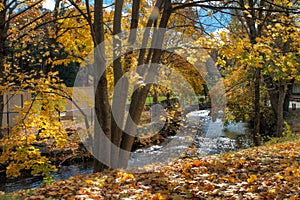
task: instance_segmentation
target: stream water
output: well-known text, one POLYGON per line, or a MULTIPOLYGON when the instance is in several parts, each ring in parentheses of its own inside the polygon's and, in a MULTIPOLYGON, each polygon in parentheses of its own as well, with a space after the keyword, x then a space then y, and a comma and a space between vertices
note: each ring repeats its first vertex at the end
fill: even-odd
MULTIPOLYGON (((222 122, 218 120, 213 123, 208 116, 209 110, 193 111, 187 115, 187 120, 191 127, 197 130, 193 135, 182 134, 178 134, 168 137, 164 142, 159 145, 155 145, 144 149, 139 149, 132 153, 129 162, 129 167, 138 167, 158 161, 165 161, 171 157, 177 157, 186 149, 191 145, 190 137, 192 136, 193 140, 192 144, 195 144, 198 155, 202 156, 223 153, 251 146, 251 140, 249 136, 249 130, 246 123, 229 124, 228 126, 223 127, 222 122)), ((0 191, 9 192, 17 191, 18 190, 39 187, 42 183, 42 177, 38 176, 34 176, 28 177, 9 178, 1 177, 0 191)), ((80 163, 68 166, 62 166, 59 171, 53 174, 54 180, 57 181, 67 179, 71 176, 75 176, 78 174, 87 174, 92 173, 92 162, 86 162, 84 163, 80 163)))

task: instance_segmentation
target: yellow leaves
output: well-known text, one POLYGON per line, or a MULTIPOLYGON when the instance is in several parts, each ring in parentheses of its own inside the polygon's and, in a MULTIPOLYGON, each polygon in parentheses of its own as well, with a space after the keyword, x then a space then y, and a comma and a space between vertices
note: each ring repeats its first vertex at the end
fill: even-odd
MULTIPOLYGON (((297 79, 300 72, 298 67, 300 62, 294 58, 296 54, 295 52, 299 51, 299 43, 295 42, 290 43, 289 41, 297 41, 299 37, 294 35, 295 31, 299 33, 299 28, 296 29, 291 25, 286 24, 294 24, 290 21, 293 19, 285 16, 279 16, 274 23, 268 25, 262 32, 262 36, 256 38, 256 44, 251 44, 247 35, 240 35, 240 33, 230 33, 227 41, 223 39, 225 42, 219 47, 219 55, 227 59, 222 59, 218 58, 217 64, 221 66, 224 71, 225 77, 225 85, 229 88, 231 88, 233 84, 238 86, 234 88, 236 92, 230 92, 231 100, 242 97, 237 90, 244 90, 245 85, 239 83, 242 78, 247 76, 254 68, 261 68, 263 73, 272 77, 274 81, 282 80, 285 81, 289 81, 293 79, 297 79), (240 68, 242 73, 236 73, 240 68), (291 51, 288 53, 284 53, 284 51, 291 51), (241 87, 241 89, 236 88, 241 87)), ((245 14, 247 15, 249 11, 247 9, 245 14)), ((246 3, 245 9, 249 8, 246 3)), ((231 110, 238 110, 232 107, 231 110)), ((244 102, 241 98, 239 101, 244 102)))
POLYGON ((94 181, 92 180, 85 180, 85 183, 89 186, 91 186, 92 185, 94 181))
POLYGON ((153 198, 150 199, 152 200, 166 200, 166 198, 159 193, 156 193, 153 198))
POLYGON ((61 24, 64 22, 64 19, 61 19, 57 20, 58 23, 61 24))
POLYGON ((36 136, 33 134, 29 134, 26 139, 27 139, 27 143, 30 144, 31 144, 36 140, 36 136))
POLYGON ((49 85, 50 83, 50 81, 49 80, 45 80, 45 84, 49 85))
POLYGON ((289 7, 293 7, 293 2, 291 1, 286 5, 289 7))
POLYGON ((281 175, 279 174, 278 174, 276 176, 278 180, 281 180, 285 178, 281 175))
POLYGON ((48 51, 44 53, 43 56, 44 57, 46 57, 50 55, 50 51, 48 51))
POLYGON ((235 183, 237 181, 234 177, 230 176, 225 176, 220 179, 228 183, 235 183))
POLYGON ((5 7, 3 3, 1 1, 0 3, 0 11, 2 11, 5 7))
POLYGON ((225 60, 220 58, 219 56, 216 64, 221 66, 225 68, 227 63, 226 62, 225 60))
POLYGON ((227 40, 227 32, 223 31, 220 33, 220 39, 224 42, 228 41, 227 40))
MULTIPOLYGON (((58 38, 58 42, 62 43, 64 50, 68 56, 62 60, 54 62, 56 65, 63 64, 68 64, 72 62, 76 62, 81 63, 82 59, 79 58, 85 58, 92 51, 93 47, 93 41, 91 36, 90 29, 89 25, 83 20, 78 21, 78 17, 71 17, 80 15, 77 9, 69 9, 64 15, 68 17, 64 19, 59 19, 58 22, 60 24, 60 28, 58 34, 61 34, 61 37, 58 38)), ((108 34, 105 34, 105 38, 106 36, 108 34)), ((104 14, 107 15, 107 13, 104 14)))
POLYGON ((6 168, 6 172, 7 176, 16 176, 14 177, 21 175, 20 170, 20 165, 17 164, 12 162, 12 163, 9 164, 6 168))
POLYGON ((246 16, 246 17, 251 18, 252 18, 252 16, 248 10, 243 10, 243 11, 246 16))
POLYGON ((117 174, 117 179, 116 181, 120 183, 128 182, 134 180, 134 175, 132 175, 134 174, 124 173, 121 172, 117 174))
POLYGON ((273 194, 277 193, 276 192, 276 189, 272 188, 274 189, 270 189, 269 188, 268 193, 273 194))
POLYGON ((282 71, 285 72, 289 70, 285 67, 282 67, 282 71))
POLYGON ((290 152, 288 156, 290 157, 294 157, 295 155, 295 153, 294 152, 290 152))
MULTIPOLYGON (((20 106, 15 108, 14 111, 20 113, 14 120, 16 125, 12 127, 9 135, 5 135, 0 141, 5 147, 5 152, 4 150, 0 156, 1 163, 7 163, 9 167, 7 169, 7 175, 12 176, 19 175, 21 170, 31 170, 32 173, 39 173, 46 175, 55 170, 56 169, 51 167, 49 160, 41 155, 41 149, 36 148, 32 145, 37 142, 37 132, 39 132, 39 138, 42 139, 49 137, 53 138, 57 146, 62 146, 66 144, 66 140, 67 134, 62 125, 58 120, 58 111, 62 111, 65 107, 61 105, 66 100, 58 94, 64 94, 64 87, 56 76, 58 73, 50 73, 46 76, 41 73, 38 79, 36 77, 37 73, 19 74, 15 73, 17 80, 22 80, 20 88, 26 87, 27 91, 30 95, 28 100, 24 102, 23 107, 20 106), (58 88, 57 91, 49 86, 58 88), (18 163, 17 165, 13 163, 18 163)), ((18 89, 12 93, 15 94, 23 94, 18 89)))
POLYGON ((276 23, 275 26, 278 30, 279 29, 282 27, 280 23, 276 23))
POLYGON ((195 160, 189 158, 185 159, 177 159, 166 165, 156 165, 148 166, 145 172, 141 171, 137 172, 127 172, 115 170, 99 173, 73 177, 69 180, 58 182, 51 186, 39 189, 29 195, 33 196, 44 195, 50 198, 63 199, 63 195, 69 194, 71 198, 80 199, 85 198, 102 199, 111 195, 116 199, 223 199, 221 198, 229 199, 261 199, 298 199, 299 195, 298 193, 300 184, 299 180, 300 140, 297 141, 268 145, 250 149, 222 155, 202 157, 195 160), (221 163, 224 167, 218 167, 221 163), (290 154, 295 156, 289 158, 290 154))

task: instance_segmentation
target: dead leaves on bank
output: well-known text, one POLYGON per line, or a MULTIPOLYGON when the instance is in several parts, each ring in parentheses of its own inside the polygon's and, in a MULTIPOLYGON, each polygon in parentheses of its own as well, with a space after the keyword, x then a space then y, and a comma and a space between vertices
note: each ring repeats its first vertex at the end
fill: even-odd
POLYGON ((146 167, 142 170, 113 170, 103 173, 99 173, 87 175, 79 175, 68 180, 57 182, 50 186, 32 191, 23 191, 18 193, 22 198, 29 199, 108 199, 218 199, 299 199, 300 187, 300 141, 295 141, 261 147, 218 156, 212 156, 196 159, 180 159, 166 165, 161 164, 151 165, 146 167))

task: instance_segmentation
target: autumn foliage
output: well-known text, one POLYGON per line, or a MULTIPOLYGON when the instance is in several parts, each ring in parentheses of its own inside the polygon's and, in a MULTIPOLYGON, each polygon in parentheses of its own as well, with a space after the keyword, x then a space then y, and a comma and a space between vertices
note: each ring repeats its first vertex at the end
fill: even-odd
MULTIPOLYGON (((109 63, 99 83, 94 83, 96 96, 95 111, 107 137, 118 147, 127 150, 126 156, 106 149, 100 138, 97 142, 102 149, 97 149, 98 153, 106 152, 107 164, 95 162, 95 171, 101 171, 114 161, 118 162, 117 166, 126 167, 129 156, 136 134, 132 123, 138 123, 144 110, 144 103, 149 93, 164 94, 169 88, 141 84, 134 96, 120 98, 120 105, 126 105, 131 97, 129 114, 133 120, 126 119, 125 106, 120 120, 126 128, 132 131, 134 135, 129 135, 118 127, 112 116, 110 101, 114 98, 112 94, 114 87, 123 75, 130 71, 134 72, 129 81, 137 86, 138 79, 149 76, 135 71, 138 65, 165 64, 168 69, 174 69, 182 75, 193 88, 196 94, 200 95, 206 83, 194 67, 198 64, 207 73, 211 65, 207 64, 207 57, 214 57, 222 79, 210 93, 225 99, 220 89, 224 84, 228 101, 226 106, 227 122, 238 121, 246 121, 254 124, 254 139, 267 129, 261 126, 260 119, 273 119, 269 132, 271 136, 282 136, 286 105, 293 83, 300 81, 299 38, 299 1, 284 0, 262 1, 245 0, 235 1, 190 1, 174 2, 170 0, 160 1, 127 1, 117 0, 113 6, 106 7, 102 1, 70 1, 55 0, 55 10, 47 10, 42 7, 43 0, 18 1, 14 0, 2 0, 0 6, 0 113, 6 103, 3 98, 6 93, 16 95, 26 90, 33 97, 21 107, 16 106, 15 111, 18 115, 15 119, 13 127, 1 126, 1 148, 0 163, 8 176, 18 176, 26 170, 50 178, 51 172, 56 170, 38 147, 38 143, 52 141, 56 147, 64 147, 67 142, 67 134, 60 121, 59 113, 63 111, 66 99, 72 100, 71 95, 57 72, 60 67, 67 67, 71 64, 79 65, 96 46, 104 41, 112 43, 112 49, 105 44, 103 58, 114 58, 114 62, 109 63), (194 41, 172 41, 172 36, 166 43, 178 43, 174 51, 161 51, 158 47, 131 51, 121 56, 117 49, 135 42, 130 40, 122 42, 120 37, 110 37, 121 32, 129 32, 134 40, 141 40, 146 44, 163 43, 162 37, 155 38, 142 34, 133 34, 135 29, 147 27, 154 30, 161 28, 174 30, 194 41), (222 24, 223 32, 207 33, 201 18, 221 19, 221 15, 232 16, 225 18, 231 22, 222 24), (194 55, 198 47, 205 49, 205 55, 194 55), (192 55, 187 55, 183 46, 187 46, 192 55), (187 58, 180 57, 180 50, 187 58)), ((69 198, 100 198, 104 197, 119 198, 134 196, 139 199, 190 198, 265 198, 269 199, 285 197, 292 199, 299 198, 298 141, 297 141, 217 156, 191 159, 179 159, 168 165, 157 164, 149 167, 150 171, 137 173, 121 171, 110 171, 106 173, 75 177, 47 188, 42 188, 35 193, 41 197, 69 198)), ((107 61, 103 60, 95 69, 104 68, 107 61)), ((180 79, 174 78, 168 82, 180 85, 180 79)), ((160 73, 169 79, 167 70, 160 73)), ((97 138, 96 128, 92 137, 97 138)), ((21 196, 30 196, 22 191, 21 196)), ((126 91, 131 92, 127 86, 126 91)), ((2 126, 2 114, 0 120, 2 126)))
POLYGON ((46 77, 43 73, 39 74, 40 78, 35 79, 36 73, 27 73, 17 75, 16 79, 21 81, 21 85, 8 84, 7 91, 22 91, 22 88, 26 88, 27 90, 33 97, 32 101, 25 101, 23 107, 15 107, 15 112, 19 113, 14 120, 15 124, 8 132, 3 134, 3 138, 0 139, 0 143, 3 144, 2 148, 2 152, 0 156, 0 163, 6 167, 6 172, 7 176, 19 176, 23 170, 31 170, 31 174, 41 174, 47 178, 50 178, 50 172, 55 171, 55 166, 52 166, 48 158, 41 154, 38 144, 43 142, 46 143, 50 139, 54 139, 56 146, 61 147, 65 146, 67 141, 67 134, 59 120, 59 112, 64 111, 65 98, 67 90, 58 78, 56 73, 49 73, 46 77))
POLYGON ((213 199, 299 199, 299 183, 300 174, 299 167, 300 159, 299 154, 300 148, 300 140, 292 142, 286 142, 275 144, 269 144, 261 147, 220 155, 211 156, 199 158, 195 157, 193 158, 179 159, 166 164, 153 164, 142 169, 112 170, 101 173, 86 175, 79 175, 66 180, 55 183, 51 186, 45 187, 31 191, 21 191, 17 195, 26 199, 50 198, 67 199, 83 199, 87 198, 96 199, 100 199, 104 198, 111 199, 213 199))

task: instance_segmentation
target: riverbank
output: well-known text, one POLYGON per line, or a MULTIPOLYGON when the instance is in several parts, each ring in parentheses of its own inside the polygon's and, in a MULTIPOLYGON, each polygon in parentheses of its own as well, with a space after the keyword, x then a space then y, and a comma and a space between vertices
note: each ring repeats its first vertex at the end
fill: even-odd
MULTIPOLYGON (((56 141, 52 138, 41 138, 36 134, 37 140, 31 144, 35 148, 44 156, 49 159, 52 165, 56 166, 58 169, 62 166, 67 166, 75 164, 89 161, 93 160, 91 153, 87 150, 79 134, 84 134, 85 128, 80 125, 76 124, 76 121, 72 120, 62 120, 61 122, 67 133, 66 144, 63 148, 58 148, 56 145, 56 141)), ((169 136, 174 135, 177 127, 177 123, 170 120, 163 128, 159 133, 150 136, 144 135, 140 138, 137 137, 134 141, 132 151, 142 148, 146 148, 155 145, 159 144, 163 141, 169 136)), ((6 167, 8 166, 0 164, 0 178, 5 177, 6 167)), ((142 117, 144 121, 150 120, 149 112, 144 112, 142 117)), ((30 171, 23 170, 21 176, 25 177, 30 175, 30 171)), ((0 155, 3 147, 0 144, 0 155)), ((137 130, 143 131, 142 126, 137 130)), ((1 185, 0 188, 1 191, 1 185)))
POLYGON ((263 146, 220 155, 206 156, 206 157, 178 159, 166 164, 160 164, 150 165, 143 168, 123 170, 110 170, 105 172, 86 175, 79 175, 68 180, 60 181, 48 186, 36 189, 23 191, 12 194, 3 194, 2 199, 12 198, 31 199, 112 199, 285 199, 299 199, 300 183, 300 140, 298 136, 294 141, 288 141, 277 143, 270 143, 263 146))
MULTIPOLYGON (((93 158, 87 150, 80 139, 79 134, 84 128, 78 124, 71 120, 63 120, 62 123, 66 130, 68 135, 67 141, 67 145, 62 148, 56 148, 54 139, 50 138, 40 138, 32 144, 40 151, 42 155, 46 156, 58 170, 51 173, 53 181, 57 181, 67 179, 71 176, 74 176, 78 174, 86 174, 92 172, 92 162, 93 158)), ((161 143, 169 137, 173 135, 177 125, 176 121, 169 120, 167 124, 159 133, 152 136, 140 138, 136 138, 134 143, 133 150, 139 152, 135 154, 135 158, 131 158, 130 160, 133 164, 140 163, 140 158, 148 155, 156 154, 155 149, 151 150, 154 147, 161 143)), ((22 171, 21 175, 17 177, 6 177, 4 165, 0 166, 0 178, 2 182, 0 185, 0 192, 14 192, 23 189, 27 189, 39 187, 42 183, 42 178, 41 174, 31 175, 30 171, 22 171)), ((143 118, 146 122, 150 117, 148 112, 143 112, 143 118)), ((140 135, 144 132, 139 131, 140 135)), ((138 129, 138 130, 143 130, 142 128, 138 129)))

